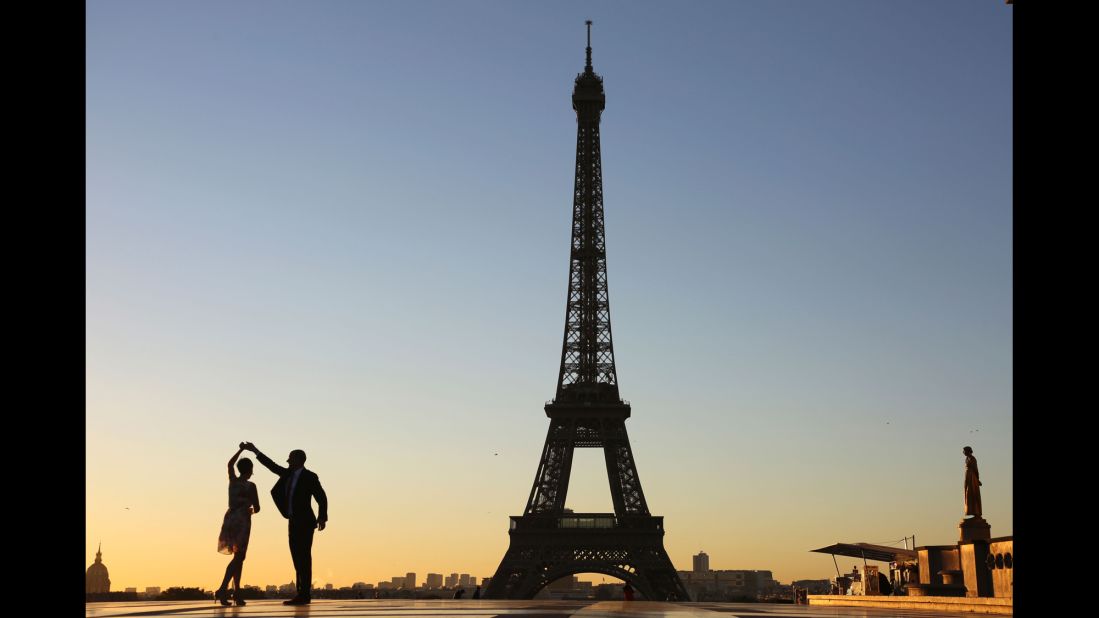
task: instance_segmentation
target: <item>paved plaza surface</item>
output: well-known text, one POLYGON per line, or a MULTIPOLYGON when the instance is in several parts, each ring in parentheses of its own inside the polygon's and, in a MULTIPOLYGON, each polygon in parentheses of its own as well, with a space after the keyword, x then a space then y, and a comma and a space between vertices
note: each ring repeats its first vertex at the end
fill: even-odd
POLYGON ((738 616, 762 618, 826 618, 847 616, 873 618, 972 618, 979 614, 941 611, 832 607, 763 603, 671 603, 636 601, 523 601, 471 600, 351 600, 319 599, 306 606, 283 606, 280 600, 250 600, 245 607, 224 607, 211 601, 145 602, 107 602, 86 604, 86 618, 182 616, 198 618, 216 617, 235 618, 292 618, 296 617, 341 618, 369 617, 374 618, 648 618, 733 618, 738 616))

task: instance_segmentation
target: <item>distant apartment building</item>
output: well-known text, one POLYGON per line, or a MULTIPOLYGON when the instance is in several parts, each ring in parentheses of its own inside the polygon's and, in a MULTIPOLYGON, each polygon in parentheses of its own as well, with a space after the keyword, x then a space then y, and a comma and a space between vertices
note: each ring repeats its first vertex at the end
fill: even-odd
POLYGON ((800 589, 804 589, 808 591, 808 594, 830 594, 832 582, 826 578, 821 580, 799 580, 792 582, 792 586, 800 589))
POLYGON ((589 581, 579 581, 578 576, 566 576, 553 581, 542 589, 535 598, 548 599, 582 599, 591 598, 594 592, 593 583, 589 581))
POLYGON ((765 601, 770 601, 788 599, 792 599, 792 595, 793 593, 791 585, 783 585, 775 581, 771 587, 765 592, 760 593, 759 599, 765 601))
POLYGON ((266 594, 270 595, 274 595, 278 594, 278 586, 274 585, 267 585, 265 589, 266 594))
POLYGON ((696 573, 703 573, 710 570, 709 561, 709 556, 704 551, 700 551, 699 554, 692 557, 693 566, 692 571, 696 573))
POLYGON ((598 600, 620 600, 624 599, 623 584, 619 583, 602 583, 595 586, 591 596, 598 600))
POLYGON ((128 587, 124 589, 126 593, 132 593, 136 594, 137 592, 137 588, 135 587, 128 587))
POLYGON ((242 585, 241 587, 242 593, 245 598, 263 598, 263 590, 260 586, 256 585, 242 585))
POLYGON ((427 575, 425 585, 430 589, 437 589, 443 587, 443 575, 438 573, 428 573, 427 575))
POLYGON ((458 583, 459 587, 466 587, 470 586, 470 576, 467 572, 460 575, 458 583))
POLYGON ((405 578, 401 576, 393 576, 391 580, 392 587, 396 589, 403 587, 405 580, 405 578))
POLYGON ((772 572, 768 570, 760 570, 757 577, 758 593, 759 599, 772 599, 790 596, 790 585, 783 586, 777 580, 773 579, 772 572))
POLYGON ((356 582, 350 587, 354 590, 359 590, 372 588, 372 585, 368 584, 364 582, 356 582))
POLYGON ((395 588, 394 584, 389 581, 379 581, 377 587, 381 590, 390 590, 395 588))
POLYGON ((557 579, 549 584, 545 587, 551 591, 560 592, 575 590, 578 586, 579 581, 577 576, 568 576, 557 579))
POLYGON ((677 572, 692 601, 723 601, 756 600, 763 594, 768 594, 777 584, 772 578, 772 572, 760 570, 708 570, 703 572, 689 571, 681 571, 677 572))
POLYGON ((415 589, 417 584, 417 574, 413 572, 409 572, 405 575, 403 584, 406 589, 415 589))
POLYGON ((459 580, 459 575, 456 573, 451 573, 446 579, 445 586, 448 588, 454 588, 458 586, 459 580))

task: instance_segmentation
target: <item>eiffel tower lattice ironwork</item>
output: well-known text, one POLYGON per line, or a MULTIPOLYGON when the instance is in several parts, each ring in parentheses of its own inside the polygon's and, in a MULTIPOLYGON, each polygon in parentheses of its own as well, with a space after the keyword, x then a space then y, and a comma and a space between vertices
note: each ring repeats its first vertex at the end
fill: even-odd
POLYGON ((663 518, 649 514, 624 422, 631 414, 630 404, 620 399, 612 345, 607 276, 599 126, 605 99, 602 80, 592 69, 589 20, 585 71, 576 77, 572 100, 578 121, 569 282, 564 336, 556 397, 544 406, 551 423, 524 515, 511 517, 509 547, 486 590, 485 598, 509 599, 531 598, 548 583, 562 577, 583 572, 603 573, 627 581, 647 600, 688 601, 688 596, 663 545, 663 518), (575 448, 603 448, 614 513, 571 513, 564 509, 575 448))

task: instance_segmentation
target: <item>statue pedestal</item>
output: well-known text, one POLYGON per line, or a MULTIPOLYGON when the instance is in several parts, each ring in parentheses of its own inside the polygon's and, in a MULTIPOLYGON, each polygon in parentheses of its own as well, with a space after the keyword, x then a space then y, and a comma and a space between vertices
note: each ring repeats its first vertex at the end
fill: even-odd
POLYGON ((959 523, 960 538, 960 542, 983 541, 987 541, 991 538, 990 527, 986 520, 979 516, 975 516, 971 518, 964 519, 959 523))

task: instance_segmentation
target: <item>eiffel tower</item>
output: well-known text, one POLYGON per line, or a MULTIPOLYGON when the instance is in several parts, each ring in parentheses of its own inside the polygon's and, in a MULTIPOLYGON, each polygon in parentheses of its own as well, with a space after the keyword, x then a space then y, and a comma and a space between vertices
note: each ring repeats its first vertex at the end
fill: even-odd
POLYGON ((577 573, 597 572, 628 581, 645 600, 688 601, 688 596, 663 546, 663 518, 649 514, 624 423, 632 411, 629 403, 620 399, 612 345, 606 260, 599 125, 605 102, 602 78, 593 71, 590 41, 591 21, 587 21, 588 35, 585 70, 576 77, 572 100, 578 123, 569 280, 564 336, 556 397, 544 406, 551 423, 524 515, 510 517, 510 545, 486 591, 485 599, 528 599, 554 580, 577 573), (564 509, 575 448, 603 448, 615 513, 571 513, 564 509))

